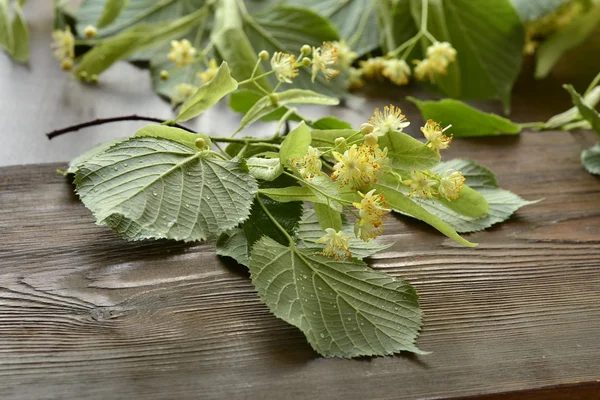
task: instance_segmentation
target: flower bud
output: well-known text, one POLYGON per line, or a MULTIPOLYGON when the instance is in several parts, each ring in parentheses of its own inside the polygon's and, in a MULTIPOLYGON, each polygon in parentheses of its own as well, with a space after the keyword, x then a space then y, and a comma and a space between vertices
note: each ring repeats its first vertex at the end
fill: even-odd
POLYGON ((276 93, 273 93, 269 95, 269 97, 274 107, 278 105, 279 97, 276 93))
POLYGON ((195 146, 199 148, 200 149, 205 149, 206 145, 206 141, 202 138, 197 138, 195 141, 195 146))
POLYGON ((95 27, 91 25, 87 25, 84 29, 83 33, 86 38, 91 39, 95 38, 97 31, 96 27, 95 27))
POLYGON ((89 75, 87 71, 81 71, 79 74, 79 78, 82 80, 87 81, 89 79, 89 75))
POLYGON ((338 137, 337 139, 336 137, 334 144, 335 142, 335 148, 344 148, 347 146, 346 139, 343 137, 338 137))
POLYGON ((302 59, 302 63, 303 65, 308 67, 309 66, 313 63, 312 62, 310 58, 305 57, 302 59))
POLYGON ((370 133, 366 135, 364 140, 365 144, 371 147, 373 147, 376 145, 377 145, 378 140, 378 136, 376 134, 370 133))
POLYGON ((74 64, 72 59, 68 58, 61 60, 61 68, 65 71, 69 71, 73 68, 74 64))
POLYGON ((263 50, 258 53, 258 57, 263 60, 265 60, 265 61, 269 59, 269 53, 265 50, 263 50))
POLYGON ((166 70, 161 70, 160 73, 160 79, 163 80, 168 80, 169 78, 169 72, 166 70))
POLYGON ((93 84, 98 84, 99 78, 97 74, 92 74, 89 80, 89 82, 91 82, 93 84))
POLYGON ((369 123, 363 123, 360 127, 361 132, 366 135, 371 133, 374 129, 373 125, 372 125, 369 123))
POLYGON ((301 49, 302 54, 306 56, 310 55, 312 50, 310 46, 306 44, 302 46, 301 49))

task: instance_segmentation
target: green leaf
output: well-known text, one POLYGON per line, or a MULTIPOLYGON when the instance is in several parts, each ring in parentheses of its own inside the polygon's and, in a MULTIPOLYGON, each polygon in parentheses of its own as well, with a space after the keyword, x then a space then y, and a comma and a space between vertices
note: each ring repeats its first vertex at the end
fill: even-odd
POLYGON ((322 229, 332 228, 338 231, 342 230, 342 215, 340 212, 333 209, 327 205, 318 203, 313 203, 314 211, 318 221, 322 229))
POLYGON ((275 158, 269 158, 250 157, 246 161, 247 166, 251 175, 257 179, 268 181, 272 181, 280 176, 283 172, 283 168, 279 159, 275 158))
POLYGON ((544 78, 548 75, 556 63, 566 52, 582 43, 588 36, 592 34, 600 21, 600 3, 598 3, 586 13, 576 17, 567 25, 557 31, 541 44, 536 53, 536 62, 535 77, 539 79, 544 78))
POLYGON ((80 155, 72 160, 69 164, 66 173, 69 174, 75 174, 78 170, 80 165, 96 155, 102 153, 114 145, 123 141, 127 139, 120 138, 115 140, 100 143, 96 145, 89 150, 80 155))
POLYGON ((280 107, 290 104, 307 104, 330 105, 335 105, 339 104, 339 99, 327 96, 310 90, 296 89, 291 89, 283 92, 277 93, 278 101, 274 105, 270 96, 264 96, 254 104, 242 118, 238 132, 253 123, 276 110, 280 107))
POLYGON ((244 231, 240 228, 235 228, 220 235, 216 243, 216 255, 230 257, 240 264, 245 266, 249 266, 248 243, 244 231))
POLYGON ((197 116, 213 106, 227 94, 237 89, 238 85, 237 81, 231 77, 230 71, 226 62, 223 62, 212 79, 197 89, 195 93, 182 104, 179 114, 175 119, 176 122, 184 122, 197 116))
POLYGON ((379 33, 377 24, 377 20, 374 8, 377 2, 369 0, 349 0, 342 2, 338 0, 303 0, 300 3, 327 18, 338 28, 340 35, 354 51, 356 51, 360 57, 378 48, 379 46, 379 33))
POLYGON ((319 198, 315 196, 311 189, 305 186, 290 186, 292 187, 276 188, 270 188, 260 189, 259 193, 264 195, 276 201, 281 202, 303 201, 318 202, 319 198))
POLYGON ((188 241, 203 240, 214 237, 236 226, 247 218, 257 189, 256 181, 246 171, 242 162, 224 161, 211 157, 211 151, 194 151, 189 147, 171 140, 147 137, 133 137, 93 156, 80 165, 75 177, 77 192, 83 202, 92 212, 100 225, 108 226, 128 240, 138 240, 152 238, 164 238, 188 241))
POLYGON ((581 154, 581 160, 583 165, 588 172, 592 174, 600 175, 600 145, 598 142, 596 145, 588 149, 584 150, 581 154))
MULTIPOLYGON (((411 0, 379 0, 374 3, 378 21, 382 51, 385 53, 392 51, 410 39, 418 32, 418 28, 411 15, 411 0)), ((420 58, 419 49, 414 49, 409 55, 408 59, 420 58)))
POLYGON ((517 134, 521 132, 521 127, 507 119, 491 113, 486 113, 471 107, 461 101, 450 99, 445 99, 438 101, 421 101, 410 96, 408 99, 418 107, 422 114, 425 120, 431 119, 444 125, 452 124, 451 134, 456 137, 496 136, 503 133, 510 134, 517 134))
POLYGON ((337 185, 327 176, 315 176, 311 181, 306 184, 311 186, 296 186, 272 188, 261 188, 259 192, 278 202, 305 201, 322 204, 327 206, 338 212, 342 212, 342 207, 339 201, 332 200, 337 199, 342 200, 342 196, 339 192, 337 185))
MULTIPOLYGON (((321 250, 324 246, 321 244, 315 242, 325 234, 325 233, 317 217, 315 210, 310 208, 305 207, 304 212, 297 231, 298 246, 315 248, 321 250)), ((351 237, 349 241, 349 247, 354 258, 363 259, 371 256, 392 246, 394 243, 383 243, 380 238, 366 242, 355 237, 354 230, 354 226, 348 222, 342 213, 342 232, 351 237)))
POLYGON ((9 0, 0 0, 0 46, 10 55, 12 55, 13 49, 13 39, 12 34, 10 17, 8 9, 9 0))
MULTIPOLYGON (((126 3, 113 21, 105 26, 98 26, 97 38, 105 38, 114 35, 122 31, 141 24, 157 24, 157 26, 164 25, 169 22, 192 13, 204 6, 205 0, 130 0, 122 2, 126 3)), ((84 0, 81 5, 77 10, 77 21, 76 32, 82 32, 87 25, 94 25, 99 24, 103 17, 103 15, 109 6, 105 2, 96 0, 84 0)), ((118 4, 110 5, 110 13, 115 13, 118 8, 118 4)), ((107 0, 114 4, 120 1, 107 0)))
POLYGON ((199 151, 195 143, 198 138, 205 139, 206 147, 210 148, 211 144, 210 138, 206 135, 189 132, 179 128, 162 125, 149 125, 138 130, 134 135, 134 137, 149 137, 166 139, 174 141, 187 146, 195 151, 199 151))
POLYGON ((129 0, 106 0, 102 13, 96 25, 97 28, 102 28, 114 22, 122 11, 123 9, 127 7, 129 0))
POLYGON ((537 201, 527 201, 509 191, 499 188, 497 180, 490 170, 469 159, 456 159, 449 161, 443 162, 433 169, 434 172, 441 173, 447 169, 461 170, 466 179, 466 183, 486 199, 490 209, 486 216, 478 218, 473 218, 462 215, 446 207, 438 201, 419 199, 414 199, 419 205, 431 213, 442 219, 458 232, 463 233, 481 231, 495 224, 506 220, 521 207, 537 203, 537 201))
POLYGON ((280 150, 280 160, 283 165, 289 165, 291 159, 300 158, 307 154, 308 148, 311 143, 311 132, 303 120, 297 127, 290 131, 282 143, 280 150))
POLYGON ((568 0, 510 0, 519 14, 523 22, 528 22, 537 20, 557 10, 559 7, 568 2, 568 0))
POLYGON ((14 17, 12 25, 13 48, 11 53, 15 61, 22 63, 26 63, 29 58, 29 33, 27 24, 24 17, 19 3, 14 3, 14 17))
POLYGON ((352 357, 378 355, 387 355, 403 351, 422 353, 414 344, 421 325, 421 315, 415 290, 405 281, 371 269, 359 260, 335 261, 315 253, 315 249, 300 249, 283 246, 268 238, 263 238, 253 248, 250 266, 251 277, 261 299, 276 316, 297 327, 305 334, 310 345, 322 356, 352 357))
POLYGON ((349 123, 332 116, 327 116, 329 117, 324 117, 317 120, 309 123, 311 128, 319 130, 327 130, 348 129, 352 129, 352 125, 349 123))
POLYGON ((593 108, 587 105, 586 103, 579 93, 576 92, 572 85, 563 85, 563 88, 568 91, 571 97, 573 103, 577 108, 582 117, 586 120, 591 124, 593 130, 600 136, 600 114, 593 108))
MULTIPOLYGON (((243 224, 243 228, 247 241, 248 253, 251 250, 255 243, 261 239, 261 237, 266 236, 280 243, 285 245, 289 244, 288 239, 272 221, 257 201, 255 201, 252 206, 251 213, 248 219, 243 224)), ((279 224, 291 237, 295 236, 298 225, 302 215, 302 202, 279 203, 268 198, 261 197, 262 202, 271 214, 279 224)))
MULTIPOLYGON (((438 40, 450 42, 457 51, 457 61, 450 64, 447 75, 436 75, 436 83, 445 95, 455 98, 470 99, 499 99, 509 108, 511 89, 521 69, 524 34, 521 19, 509 0, 489 0, 483 1, 461 0, 441 0, 429 2, 429 17, 428 29, 438 40)), ((414 21, 420 26, 420 16, 421 0, 412 0, 414 21)), ((431 42, 423 42, 425 47, 431 42)))
POLYGON ((384 174, 378 183, 373 186, 378 192, 383 194, 390 207, 397 212, 411 216, 424 222, 430 225, 448 237, 463 245, 470 247, 476 247, 477 243, 472 243, 461 237, 451 226, 435 215, 425 209, 401 192, 401 186, 396 177, 390 174, 384 174))
MULTIPOLYGON (((258 101, 264 97, 263 95, 255 91, 244 89, 238 90, 232 93, 229 98, 229 106, 234 111, 245 115, 258 101)), ((272 112, 264 116, 259 120, 263 121, 276 121, 282 118, 289 108, 283 106, 276 109, 272 112)), ((302 119, 295 113, 287 119, 293 121, 301 121, 302 119)))
MULTIPOLYGON (((243 29, 243 25, 236 0, 219 0, 216 7, 214 27, 211 33, 211 39, 214 44, 216 49, 223 60, 227 61, 232 71, 232 75, 239 81, 247 79, 251 76, 258 59, 257 53, 262 49, 255 50, 249 40, 243 29)), ((261 78, 256 81, 264 90, 271 91, 271 86, 266 78, 261 78)), ((260 65, 256 71, 257 76, 265 72, 260 65)))
POLYGON ((477 218, 485 216, 489 213, 489 205, 486 199, 479 193, 467 185, 464 185, 458 198, 454 200, 448 200, 441 196, 436 200, 457 213, 468 217, 477 218))
MULTIPOLYGON (((566 111, 553 116, 547 122, 543 124, 543 129, 565 129, 571 122, 578 121, 582 118, 576 105, 566 111)), ((589 91, 583 98, 583 103, 589 107, 594 108, 600 100, 600 86, 596 86, 589 91)))
POLYGON ((393 168, 404 170, 423 170, 431 168, 439 163, 440 159, 440 155, 420 141, 402 132, 389 132, 379 139, 379 145, 382 149, 387 147, 388 151, 388 157, 393 168))
POLYGON ((335 146, 335 140, 340 137, 347 138, 358 133, 359 131, 352 129, 347 129, 313 129, 311 133, 312 138, 311 142, 311 146, 316 148, 327 149, 331 148, 335 146))
POLYGON ((138 51, 164 43, 184 35, 203 17, 205 11, 201 9, 193 13, 168 23, 139 24, 115 36, 103 41, 85 54, 75 71, 76 76, 84 72, 91 76, 95 74, 99 75, 117 61, 127 57, 138 51))

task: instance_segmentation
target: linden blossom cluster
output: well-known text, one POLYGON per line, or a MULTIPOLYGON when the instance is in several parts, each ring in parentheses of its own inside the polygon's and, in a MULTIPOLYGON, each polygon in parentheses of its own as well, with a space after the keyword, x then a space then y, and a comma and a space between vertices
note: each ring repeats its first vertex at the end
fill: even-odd
MULTIPOLYGON (((54 56, 60 63, 63 70, 68 71, 72 69, 74 65, 75 53, 75 39, 70 27, 66 26, 65 30, 55 30, 52 34, 52 40, 51 47, 54 51, 54 56)), ((97 33, 96 27, 89 25, 84 28, 83 34, 88 39, 93 39, 97 33)), ((97 83, 98 79, 97 74, 90 77, 84 75, 82 78, 94 83, 97 83)))
MULTIPOLYGON (((392 105, 384 107, 383 112, 376 108, 369 122, 362 125, 360 131, 346 138, 342 137, 336 139, 333 147, 323 152, 310 146, 304 156, 290 160, 293 166, 303 179, 310 181, 319 176, 324 176, 322 157, 330 152, 336 162, 332 167, 331 179, 339 184, 340 188, 348 185, 352 191, 356 191, 361 198, 361 202, 351 202, 358 212, 351 211, 357 218, 355 225, 355 236, 366 242, 382 234, 385 216, 392 210, 387 206, 385 197, 374 189, 365 192, 361 190, 377 182, 382 173, 387 172, 395 173, 389 166, 388 149, 379 147, 378 141, 380 137, 402 131, 409 123, 398 107, 392 105)), ((441 175, 426 171, 410 171, 410 178, 399 181, 410 189, 410 197, 430 198, 440 196, 448 200, 458 199, 465 180, 460 171, 447 170, 441 175)), ((322 254, 338 259, 352 257, 348 241, 352 238, 343 232, 327 227, 324 235, 316 241, 325 246, 322 254)), ((452 139, 445 135, 444 131, 438 123, 430 120, 420 129, 427 140, 426 145, 437 152, 448 147, 452 139)))

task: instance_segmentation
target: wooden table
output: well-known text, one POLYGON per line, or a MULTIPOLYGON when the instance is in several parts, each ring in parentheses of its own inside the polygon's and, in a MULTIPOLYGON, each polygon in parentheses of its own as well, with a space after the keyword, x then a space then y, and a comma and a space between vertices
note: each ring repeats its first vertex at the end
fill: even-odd
MULTIPOLYGON (((529 132, 517 137, 457 140, 444 157, 472 157, 495 170, 502 186, 530 200, 544 198, 543 202, 522 209, 506 223, 466 237, 481 244, 476 250, 460 247, 424 224, 393 216, 384 237, 397 243, 372 259, 372 267, 410 280, 419 292, 426 319, 417 345, 433 354, 347 360, 318 358, 297 329, 274 317, 258 299, 245 268, 215 256, 212 243, 186 244, 163 241, 126 243, 107 230, 94 225, 92 216, 79 202, 69 181, 54 172, 66 163, 2 167, 0 173, 0 397, 4 399, 63 399, 302 398, 369 399, 462 398, 498 399, 512 396, 519 399, 599 399, 600 391, 600 179, 583 171, 578 154, 596 140, 591 132, 529 132)), ((44 86, 44 73, 59 76, 46 48, 48 17, 30 7, 35 61, 30 72, 1 59, 0 82, 11 86, 10 100, 5 90, 2 94, 3 121, 12 128, 0 134, 12 147, 3 150, 1 164, 68 159, 92 142, 132 132, 133 126, 106 126, 93 132, 75 134, 47 143, 42 132, 91 118, 134 112, 168 117, 168 107, 150 95, 147 78, 127 65, 119 65, 107 75, 101 88, 82 88, 62 75, 44 86), (137 110, 131 100, 143 89, 148 94, 141 102, 152 106, 137 110), (121 93, 113 91, 135 78, 141 86, 121 93), (42 97, 31 100, 36 87, 41 87, 42 97), (22 110, 40 110, 34 119, 22 110), (69 103, 59 102, 68 87, 69 103), (89 111, 76 108, 85 103, 89 111)), ((513 117, 520 121, 543 120, 570 104, 559 86, 565 76, 556 75, 545 83, 522 79, 515 92, 513 117)), ((359 125, 374 108, 390 99, 370 98, 364 104, 357 100, 333 111, 359 125)), ((221 107, 195 124, 213 127, 216 120, 228 133, 238 121, 221 107)), ((420 121, 413 107, 405 106, 410 119, 416 124, 420 121)), ((396 100, 407 93, 395 91, 396 100)))

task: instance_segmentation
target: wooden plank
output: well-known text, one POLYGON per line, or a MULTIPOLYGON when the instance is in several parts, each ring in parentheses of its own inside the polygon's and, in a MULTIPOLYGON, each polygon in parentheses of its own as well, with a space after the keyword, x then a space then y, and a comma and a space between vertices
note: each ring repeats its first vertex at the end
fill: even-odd
MULTIPOLYGON (((310 348, 299 331, 272 316, 258 300, 245 269, 230 262, 221 262, 214 254, 212 243, 188 244, 165 242, 126 243, 97 225, 73 193, 71 184, 53 171, 64 163, 0 168, 0 384, 3 398, 284 398, 447 398, 538 389, 555 385, 575 385, 567 397, 591 388, 577 383, 598 381, 600 372, 600 179, 587 174, 580 165, 579 152, 594 142, 593 134, 549 132, 524 134, 519 138, 458 139, 445 157, 474 157, 497 172, 502 186, 531 200, 545 198, 543 202, 524 208, 507 223, 467 237, 481 244, 477 249, 462 248, 421 223, 402 218, 390 218, 385 238, 397 243, 373 259, 373 267, 394 275, 406 277, 418 288, 425 313, 425 327, 417 344, 432 355, 347 360, 319 358, 310 348)), ((540 395, 526 398, 547 398, 547 391, 540 395)))

